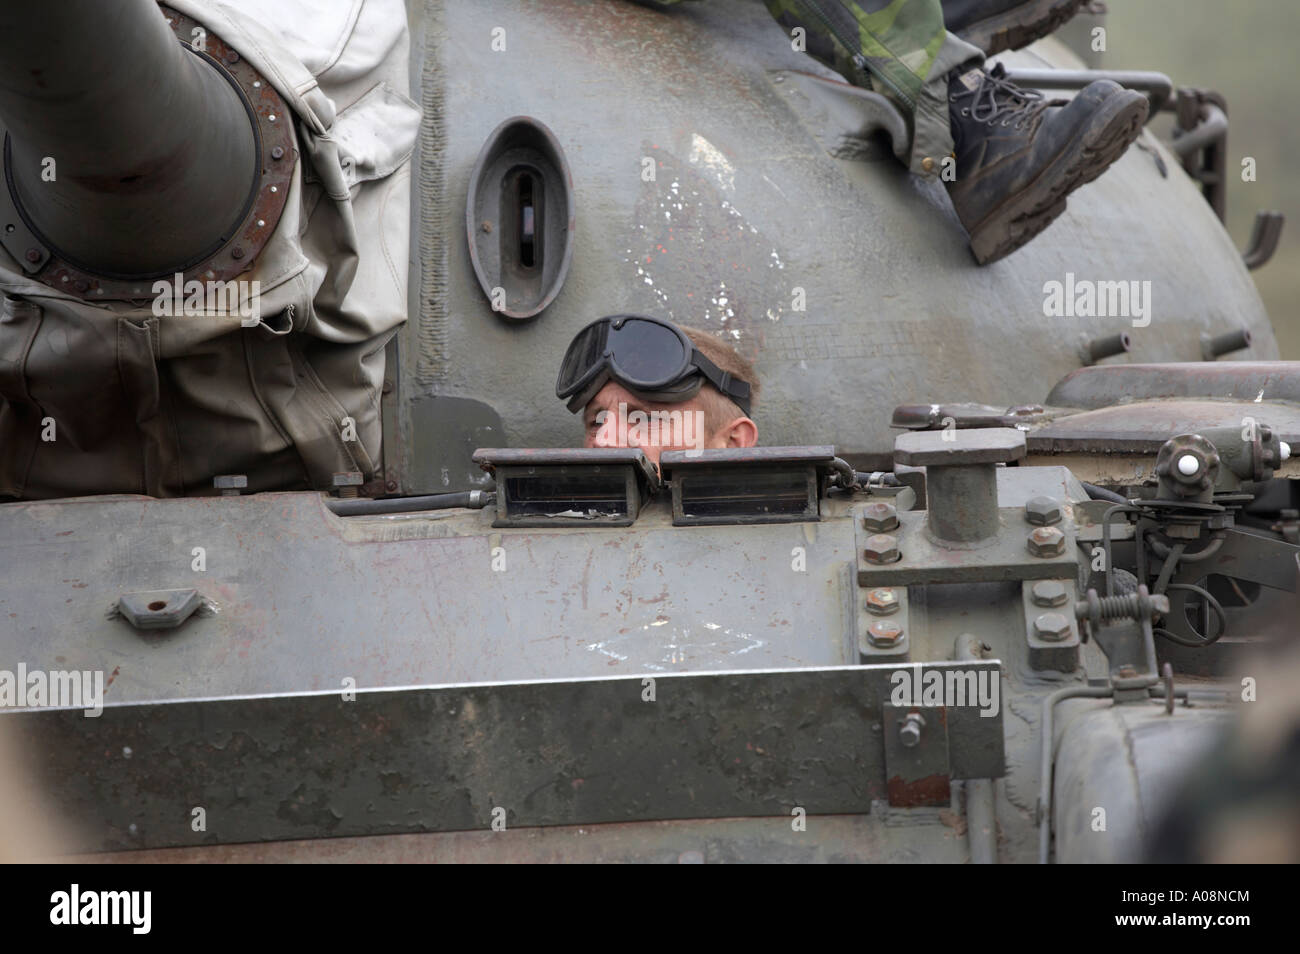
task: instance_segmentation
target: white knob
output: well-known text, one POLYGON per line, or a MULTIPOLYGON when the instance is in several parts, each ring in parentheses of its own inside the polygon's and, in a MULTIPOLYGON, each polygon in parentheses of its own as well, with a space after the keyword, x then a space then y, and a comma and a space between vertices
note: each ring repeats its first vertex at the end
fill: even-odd
POLYGON ((1291 456, 1291 447, 1288 442, 1282 441, 1280 444, 1280 461, 1287 461, 1291 456))
POLYGON ((1179 472, 1183 475, 1188 476, 1194 475, 1200 468, 1200 462, 1198 458, 1191 454, 1185 454, 1179 458, 1177 464, 1179 472))

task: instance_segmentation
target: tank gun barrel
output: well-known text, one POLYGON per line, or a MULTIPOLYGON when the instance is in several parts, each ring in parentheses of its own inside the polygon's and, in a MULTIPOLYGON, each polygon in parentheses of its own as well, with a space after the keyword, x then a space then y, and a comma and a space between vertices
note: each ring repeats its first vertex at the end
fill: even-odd
POLYGON ((162 10, 151 0, 45 0, 0 0, 0 120, 6 131, 4 161, 7 188, 27 227, 66 260, 87 270, 115 278, 147 278, 185 270, 226 244, 250 203, 259 177, 258 136, 246 99, 219 64, 174 34, 162 10))

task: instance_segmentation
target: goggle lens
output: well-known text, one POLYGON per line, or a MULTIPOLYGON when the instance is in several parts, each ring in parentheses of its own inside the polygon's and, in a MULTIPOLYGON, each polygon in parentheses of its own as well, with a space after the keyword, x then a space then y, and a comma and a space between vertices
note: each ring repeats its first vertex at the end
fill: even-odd
POLYGON ((620 326, 611 328, 608 347, 614 365, 628 381, 650 386, 662 386, 671 382, 683 370, 688 355, 679 337, 669 328, 657 323, 629 316, 620 326))

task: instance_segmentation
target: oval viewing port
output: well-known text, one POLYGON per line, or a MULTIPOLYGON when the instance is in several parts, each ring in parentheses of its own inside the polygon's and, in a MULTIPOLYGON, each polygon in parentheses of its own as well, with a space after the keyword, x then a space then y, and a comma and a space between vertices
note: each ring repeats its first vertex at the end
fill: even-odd
POLYGON ((575 204, 571 172, 558 141, 545 125, 527 116, 517 116, 504 121, 490 134, 474 166, 469 185, 467 207, 467 231, 471 261, 481 287, 495 311, 509 319, 524 320, 534 317, 548 306, 561 289, 572 257, 575 220, 575 204))

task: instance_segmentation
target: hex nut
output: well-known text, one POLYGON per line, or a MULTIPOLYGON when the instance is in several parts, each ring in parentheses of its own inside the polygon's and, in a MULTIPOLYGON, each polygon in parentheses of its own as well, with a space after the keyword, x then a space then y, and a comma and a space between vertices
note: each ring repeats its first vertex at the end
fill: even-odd
POLYGON ((873 502, 865 507, 863 513, 863 527, 874 534, 881 533, 895 529, 900 525, 895 506, 887 502, 873 502))
POLYGON ((1036 496, 1027 501, 1025 505, 1025 518, 1031 524, 1042 526, 1052 525, 1059 522, 1063 516, 1060 502, 1055 498, 1048 496, 1036 496))
POLYGON ((892 535, 882 533, 873 535, 867 538, 864 545, 864 557, 867 562, 874 564, 887 564, 895 562, 902 558, 898 549, 896 537, 892 535))
POLYGON ((866 599, 866 608, 875 615, 887 615, 896 611, 900 607, 900 602, 895 590, 888 587, 880 587, 869 590, 866 599))
POLYGON ((881 620, 872 623, 868 628, 868 639, 872 645, 878 648, 892 648, 901 642, 903 635, 903 628, 896 622, 881 620))
POLYGON ((922 715, 914 712, 908 714, 900 725, 899 732, 900 743, 905 747, 914 747, 920 742, 922 730, 926 724, 922 715))
POLYGON ((340 498, 356 498, 359 494, 358 488, 364 483, 364 476, 359 472, 334 472, 333 477, 333 485, 340 498))
POLYGON ((1063 605, 1067 602, 1068 594, 1064 584, 1055 580, 1042 580, 1034 583, 1031 589, 1031 599, 1035 605, 1043 607, 1055 607, 1063 605))
POLYGON ((215 489, 242 489, 247 487, 247 475, 216 475, 213 480, 213 485, 215 489))
POLYGON ((1071 633, 1071 625, 1066 616, 1060 613, 1045 613, 1038 616, 1034 622, 1034 633, 1040 639, 1045 641, 1058 642, 1067 639, 1071 633))
POLYGON ((1028 548, 1033 555, 1044 558, 1058 556, 1064 552, 1065 546, 1065 535, 1061 530, 1055 527, 1045 526, 1036 528, 1028 536, 1028 548))

